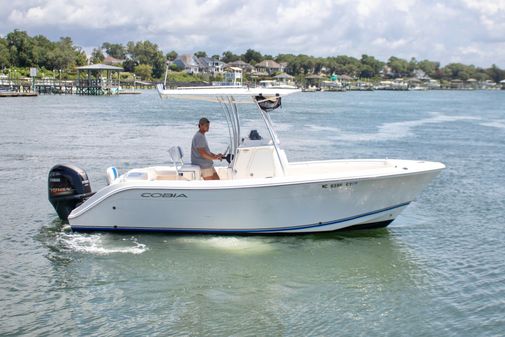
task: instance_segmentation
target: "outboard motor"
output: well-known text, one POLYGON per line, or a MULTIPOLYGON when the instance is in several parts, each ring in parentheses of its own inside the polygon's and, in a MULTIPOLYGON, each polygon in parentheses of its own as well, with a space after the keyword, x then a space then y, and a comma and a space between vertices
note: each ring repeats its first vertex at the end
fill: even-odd
POLYGON ((56 165, 50 170, 48 178, 48 194, 49 200, 55 209, 60 219, 67 221, 69 213, 82 203, 88 198, 93 195, 88 177, 84 170, 72 165, 56 165))

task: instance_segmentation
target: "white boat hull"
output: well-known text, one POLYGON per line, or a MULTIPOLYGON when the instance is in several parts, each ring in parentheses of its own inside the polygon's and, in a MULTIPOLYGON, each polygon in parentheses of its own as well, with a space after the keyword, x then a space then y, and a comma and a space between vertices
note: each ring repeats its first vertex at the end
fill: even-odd
POLYGON ((142 231, 152 231, 206 233, 266 234, 275 233, 302 233, 332 231, 352 227, 374 227, 385 226, 395 219, 400 213, 438 173, 444 167, 441 163, 398 161, 409 168, 395 166, 386 170, 382 174, 371 176, 364 172, 361 176, 342 174, 338 176, 311 179, 292 177, 250 180, 220 181, 160 181, 120 182, 106 187, 71 212, 68 220, 73 230, 142 231))

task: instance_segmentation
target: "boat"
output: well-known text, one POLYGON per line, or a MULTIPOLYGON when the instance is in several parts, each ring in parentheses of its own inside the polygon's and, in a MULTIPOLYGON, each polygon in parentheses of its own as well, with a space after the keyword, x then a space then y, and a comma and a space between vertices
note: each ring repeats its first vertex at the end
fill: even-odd
POLYGON ((285 89, 297 89, 299 88, 295 85, 290 84, 281 82, 276 80, 261 80, 260 82, 259 80, 258 86, 262 88, 266 88, 285 89))
POLYGON ((283 97, 301 92, 301 89, 230 86, 187 87, 170 89, 161 84, 156 87, 161 98, 172 100, 188 99, 209 101, 209 104, 220 104, 229 130, 229 143, 225 162, 216 168, 221 180, 209 181, 200 178, 200 168, 185 162, 181 147, 174 145, 169 149, 172 164, 131 169, 121 175, 114 166, 106 170, 108 185, 93 193, 88 177, 83 169, 70 165, 56 165, 50 170, 48 180, 49 198, 61 219, 68 222, 73 231, 117 231, 234 234, 295 234, 384 227, 391 223, 445 167, 443 163, 416 160, 377 159, 329 160, 294 162, 289 161, 274 129, 270 115, 281 111, 283 97), (244 130, 240 112, 247 105, 251 107, 264 127, 262 136, 258 130, 244 130))

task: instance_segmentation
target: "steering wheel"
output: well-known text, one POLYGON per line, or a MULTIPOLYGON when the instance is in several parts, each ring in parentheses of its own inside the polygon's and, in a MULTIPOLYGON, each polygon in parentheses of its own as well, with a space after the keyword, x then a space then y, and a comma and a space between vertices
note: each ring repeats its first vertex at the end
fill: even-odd
POLYGON ((230 153, 227 152, 230 150, 230 146, 229 144, 225 151, 222 158, 226 160, 228 163, 229 164, 230 164, 232 159, 233 159, 234 156, 230 153))
POLYGON ((229 144, 223 154, 223 157, 226 156, 226 155, 228 152, 230 148, 230 146, 229 144))

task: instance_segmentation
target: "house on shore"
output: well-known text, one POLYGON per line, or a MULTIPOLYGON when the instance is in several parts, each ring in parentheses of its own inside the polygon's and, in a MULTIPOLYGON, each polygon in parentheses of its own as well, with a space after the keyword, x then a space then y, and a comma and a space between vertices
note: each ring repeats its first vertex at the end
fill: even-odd
POLYGON ((201 73, 205 73, 213 75, 224 73, 225 63, 216 59, 207 57, 198 57, 200 58, 196 58, 196 60, 199 66, 199 72, 201 73))
POLYGON ((241 68, 244 74, 245 73, 249 73, 253 72, 255 68, 251 65, 241 60, 236 60, 238 61, 231 62, 226 65, 228 67, 232 67, 241 68))
POLYGON ((190 74, 200 74, 198 73, 214 75, 224 73, 225 63, 219 60, 213 58, 205 57, 197 57, 193 54, 182 54, 177 57, 172 63, 180 69, 185 71, 190 74))
POLYGON ((280 85, 289 86, 295 86, 294 77, 288 74, 284 73, 283 73, 273 77, 276 82, 280 85))
POLYGON ((195 74, 200 72, 200 67, 197 58, 192 54, 182 54, 177 57, 173 62, 178 68, 185 71, 190 74, 195 74))
POLYGON ((439 80, 431 79, 428 80, 424 82, 424 83, 427 88, 427 89, 432 90, 441 89, 441 84, 439 80))
POLYGON ((317 89, 320 89, 321 85, 321 83, 325 78, 324 76, 317 74, 313 74, 305 77, 305 87, 306 89, 310 89, 314 91, 317 89))
POLYGON ((464 89, 464 82, 460 79, 454 79, 450 81, 450 89, 460 89, 458 90, 464 89))
POLYGON ((241 68, 237 67, 226 67, 225 70, 224 77, 226 85, 241 86, 243 85, 243 71, 241 68))
POLYGON ((121 66, 125 60, 115 58, 111 56, 106 56, 102 63, 103 64, 113 66, 121 66))
POLYGON ((277 72, 281 72, 284 70, 280 64, 272 60, 265 60, 255 65, 256 71, 258 73, 263 73, 265 72, 271 75, 275 74, 277 72))

